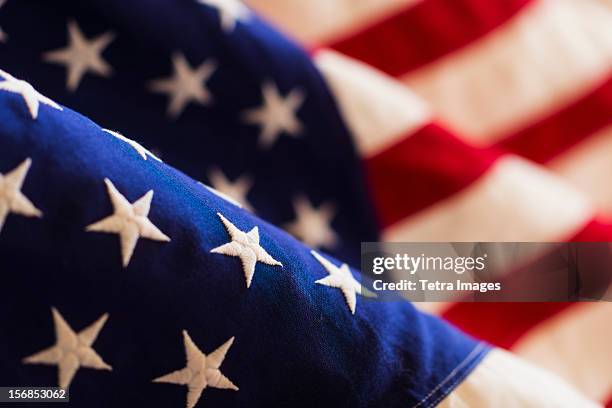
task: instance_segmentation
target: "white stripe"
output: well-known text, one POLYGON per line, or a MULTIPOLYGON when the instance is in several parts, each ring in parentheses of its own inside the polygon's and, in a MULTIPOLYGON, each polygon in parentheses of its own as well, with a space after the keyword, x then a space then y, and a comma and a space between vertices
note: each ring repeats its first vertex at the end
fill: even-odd
POLYGON ((421 0, 245 0, 248 4, 275 24, 301 41, 308 43, 320 43, 357 30, 363 26, 392 14, 402 8, 410 5, 421 0))
POLYGON ((550 168, 561 175, 585 193, 599 207, 612 213, 612 185, 609 178, 612 173, 612 125, 598 132, 587 140, 549 163, 550 168))
POLYGON ((483 145, 493 143, 502 135, 523 127, 564 106, 595 87, 612 72, 612 9, 596 0, 542 0, 525 9, 503 26, 465 48, 404 77, 405 83, 432 105, 442 118, 472 142, 483 145))
POLYGON ((509 242, 538 241, 552 241, 568 238, 593 217, 594 211, 590 203, 578 192, 558 178, 518 157, 508 155, 498 160, 488 172, 471 185, 454 196, 442 201, 387 229, 383 234, 386 241, 438 241, 442 238, 449 242, 472 241, 479 242, 488 241, 509 242))
POLYGON ((451 302, 413 302, 414 306, 421 311, 435 316, 439 316, 452 306, 454 304, 451 302))
POLYGON ((429 109, 422 101, 406 88, 401 86, 393 79, 357 61, 330 50, 325 50, 317 53, 314 58, 315 63, 322 73, 333 93, 347 125, 352 132, 359 150, 363 157, 369 157, 377 153, 420 128, 431 120, 429 109))
POLYGON ((438 408, 494 407, 499 408, 557 408, 594 407, 599 406, 588 400, 580 394, 570 385, 553 375, 513 356, 510 353, 496 349, 491 351, 466 379, 442 401, 438 408))
POLYGON ((612 394, 612 304, 607 301, 597 303, 585 303, 574 306, 556 317, 542 324, 524 337, 514 348, 515 352, 535 363, 556 373, 574 385, 586 395, 595 400, 604 401, 612 394))

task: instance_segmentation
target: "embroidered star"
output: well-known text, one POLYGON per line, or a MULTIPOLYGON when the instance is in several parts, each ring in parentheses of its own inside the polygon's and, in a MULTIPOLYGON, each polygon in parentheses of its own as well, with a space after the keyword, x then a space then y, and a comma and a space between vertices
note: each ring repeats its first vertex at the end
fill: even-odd
POLYGON ((104 314, 96 321, 88 327, 76 334, 56 309, 52 307, 52 312, 55 330, 56 340, 55 345, 23 359, 23 363, 28 364, 58 365, 58 385, 63 389, 67 389, 70 385, 72 380, 80 367, 111 371, 112 367, 104 362, 102 358, 95 351, 92 346, 108 318, 108 314, 104 314))
POLYGON ((296 116, 297 111, 303 103, 305 96, 301 90, 297 89, 291 90, 287 96, 283 97, 274 83, 270 81, 265 81, 262 86, 262 94, 263 98, 261 106, 243 112, 242 117, 244 122, 251 124, 259 125, 261 129, 259 143, 264 148, 270 148, 278 138, 283 131, 291 136, 296 136, 301 133, 303 126, 296 116))
POLYGON ((201 105, 208 105, 212 100, 212 96, 205 84, 210 78, 216 69, 217 65, 213 60, 205 60, 198 68, 194 69, 190 66, 183 54, 179 53, 174 53, 172 57, 173 71, 173 76, 165 79, 159 79, 152 81, 149 85, 149 89, 154 92, 167 93, 170 97, 167 113, 174 118, 178 117, 190 102, 195 102, 201 105))
POLYGON ((9 92, 19 94, 21 95, 28 108, 30 114, 33 119, 37 119, 40 103, 50 106, 61 111, 63 110, 62 107, 50 99, 36 91, 30 84, 25 81, 17 79, 4 71, 0 70, 0 76, 5 80, 0 83, 0 89, 9 92))
POLYGON ((253 182, 251 178, 247 176, 241 176, 234 180, 233 182, 227 179, 225 175, 217 168, 212 168, 208 173, 208 178, 215 191, 223 193, 224 196, 228 196, 230 197, 242 207, 250 211, 254 211, 247 198, 248 193, 252 186, 253 182))
POLYGON ((245 21, 250 17, 249 9, 239 0, 197 0, 201 3, 217 9, 219 14, 221 25, 224 31, 230 33, 235 27, 238 20, 245 21))
POLYGON ((247 288, 249 288, 251 284, 255 270, 256 263, 261 262, 268 265, 275 266, 282 266, 282 264, 267 253, 265 249, 260 246, 258 227, 256 226, 248 232, 244 232, 240 230, 220 213, 217 213, 229 234, 231 241, 211 250, 212 253, 217 253, 240 258, 245 276, 247 288))
POLYGON ((315 251, 310 252, 327 271, 330 274, 326 277, 318 280, 315 283, 331 287, 340 289, 344 296, 347 304, 352 314, 355 314, 356 306, 356 294, 368 297, 376 297, 376 295, 361 285, 353 276, 348 265, 344 263, 339 267, 336 266, 315 251))
POLYGON ((34 217, 41 218, 42 214, 21 191, 22 186, 26 177, 32 162, 29 157, 10 172, 4 175, 0 174, 0 232, 8 215, 12 213, 28 217, 34 217))
POLYGON ((107 47, 113 40, 115 36, 112 32, 106 32, 90 40, 83 35, 75 21, 71 20, 68 23, 68 36, 69 43, 66 47, 48 52, 43 55, 43 59, 47 62, 65 65, 67 69, 67 80, 66 85, 68 90, 75 91, 78 87, 84 75, 88 72, 104 77, 109 77, 112 72, 112 67, 103 59, 102 54, 107 47))
POLYGON ((145 160, 147 160, 147 155, 160 162, 163 161, 150 151, 142 146, 137 142, 124 136, 118 132, 106 129, 102 129, 103 131, 108 133, 118 139, 128 144, 145 160))
POLYGON ((108 194, 114 209, 114 214, 86 227, 86 231, 91 232, 96 232, 115 233, 119 235, 121 248, 123 267, 127 267, 132 256, 136 245, 140 237, 152 240, 166 242, 171 239, 158 229, 147 217, 149 212, 153 194, 153 190, 148 191, 145 195, 133 203, 131 203, 118 191, 110 180, 105 178, 108 194))
POLYGON ((240 389, 220 371, 220 367, 224 360, 226 355, 234 340, 234 336, 211 353, 207 355, 202 352, 193 341, 185 329, 183 333, 185 351, 187 363, 186 367, 153 380, 153 382, 160 383, 169 383, 173 384, 184 385, 188 387, 186 408, 193 408, 199 400, 204 389, 209 387, 221 389, 228 389, 236 391, 240 389))
POLYGON ((296 215, 296 220, 286 226, 286 230, 301 240, 307 245, 311 247, 323 247, 332 248, 337 242, 338 238, 336 234, 330 226, 335 214, 334 206, 328 203, 321 204, 318 208, 314 208, 306 197, 302 196, 298 196, 294 201, 294 207, 296 215))

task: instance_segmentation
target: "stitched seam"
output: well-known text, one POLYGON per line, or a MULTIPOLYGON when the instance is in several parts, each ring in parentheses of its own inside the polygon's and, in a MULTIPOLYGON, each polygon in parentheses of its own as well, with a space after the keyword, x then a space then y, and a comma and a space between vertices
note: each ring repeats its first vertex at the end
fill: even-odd
POLYGON ((485 343, 481 342, 465 357, 463 361, 456 366, 447 376, 422 399, 417 403, 410 408, 416 408, 422 405, 438 391, 442 387, 449 381, 453 379, 459 372, 462 369, 467 365, 469 365, 476 357, 485 346, 485 343))
POLYGON ((455 378, 455 379, 441 395, 434 401, 429 404, 426 408, 435 407, 439 402, 450 394, 457 384, 467 377, 467 375, 471 372, 469 368, 476 364, 479 360, 475 358, 466 368, 468 368, 463 374, 455 378))

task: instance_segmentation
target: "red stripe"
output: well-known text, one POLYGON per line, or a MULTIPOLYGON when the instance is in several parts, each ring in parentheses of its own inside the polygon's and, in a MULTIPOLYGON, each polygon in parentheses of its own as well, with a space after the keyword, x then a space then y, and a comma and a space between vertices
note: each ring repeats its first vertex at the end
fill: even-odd
POLYGON ((383 228, 403 219, 410 215, 458 192, 469 185, 486 172, 493 163, 501 154, 497 150, 476 148, 466 144, 436 124, 430 124, 411 135, 407 136, 391 147, 365 161, 368 184, 383 228))
POLYGON ((532 0, 425 0, 402 11, 364 28, 360 31, 330 44, 328 46, 380 69, 395 77, 431 62, 473 42, 507 21, 532 0))
POLYGON ((612 242, 612 229, 611 224, 607 222, 602 219, 593 219, 580 231, 576 234, 571 241, 576 242, 612 242))
POLYGON ((554 302, 540 303, 527 302, 517 303, 505 303, 493 302, 491 303, 456 303, 443 313, 443 318, 470 335, 500 347, 509 348, 528 331, 544 321, 574 304, 569 302, 559 303, 554 302))
MULTIPOLYGON (((442 314, 444 318, 474 337, 487 341, 499 347, 510 348, 525 334, 533 328, 577 303, 561 302, 535 303, 531 302, 517 303, 496 303, 454 303, 442 314)), ((594 219, 581 229, 570 241, 577 242, 612 242, 612 225, 594 219)))
POLYGON ((608 401, 605 406, 607 408, 612 408, 612 397, 611 395, 608 401))
POLYGON ((612 124, 612 75, 608 80, 587 95, 576 101, 569 106, 534 124, 506 138, 498 144, 502 148, 506 149, 537 162, 543 163, 562 153, 604 127, 612 124))

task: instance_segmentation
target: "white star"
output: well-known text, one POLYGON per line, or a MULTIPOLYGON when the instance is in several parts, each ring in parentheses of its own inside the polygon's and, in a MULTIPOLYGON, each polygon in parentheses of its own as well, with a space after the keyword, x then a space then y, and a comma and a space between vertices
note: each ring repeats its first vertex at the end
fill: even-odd
POLYGON ((270 81, 265 81, 262 86, 263 101, 261 106, 243 112, 242 118, 244 122, 261 126, 261 130, 259 144, 264 148, 269 148, 278 138, 283 131, 289 135, 296 136, 301 133, 303 126, 296 116, 297 111, 302 104, 305 98, 304 93, 298 89, 291 90, 287 96, 283 97, 274 83, 270 81))
POLYGON ((132 204, 118 191, 110 180, 105 178, 108 194, 114 209, 114 214, 86 227, 86 231, 113 233, 119 234, 121 249, 123 266, 127 267, 139 238, 141 237, 157 241, 167 242, 171 239, 158 229, 147 217, 149 212, 154 190, 149 190, 146 194, 132 204))
POLYGON ((62 107, 50 99, 36 91, 30 84, 25 81, 17 79, 4 71, 0 70, 0 76, 5 80, 0 83, 0 89, 9 92, 19 94, 21 95, 33 119, 37 119, 39 108, 39 104, 41 103, 52 107, 61 111, 62 107))
POLYGON ((118 139, 128 144, 145 160, 147 160, 147 155, 160 162, 162 162, 162 160, 152 153, 152 152, 145 148, 137 142, 124 136, 118 132, 107 129, 102 129, 103 131, 108 133, 118 139))
POLYGON ((67 69, 67 80, 66 85, 69 91, 75 91, 78 87, 81 80, 85 73, 90 72, 103 77, 109 77, 112 72, 112 67, 103 59, 102 54, 106 48, 113 40, 115 36, 112 32, 106 32, 90 40, 83 35, 75 21, 69 20, 68 27, 69 45, 63 48, 47 52, 43 55, 43 59, 47 62, 65 65, 67 69))
POLYGON ((234 336, 208 355, 205 355, 197 346, 190 337, 187 331, 183 330, 183 334, 185 351, 187 363, 186 367, 153 380, 153 382, 160 383, 169 383, 173 384, 184 385, 188 387, 186 407, 193 408, 199 400, 204 389, 208 387, 238 391, 238 387, 220 371, 220 367, 226 355, 234 340, 234 336))
POLYGON ((266 250, 259 245, 259 236, 258 227, 256 226, 248 232, 244 232, 240 230, 220 213, 217 213, 224 225, 230 236, 231 241, 225 244, 211 250, 212 253, 217 253, 232 256, 239 257, 242 263, 244 273, 246 281, 247 288, 250 287, 255 270, 255 266, 258 261, 268 265, 277 266, 283 265, 266 252, 266 250))
POLYGON ((355 314, 356 306, 356 294, 368 297, 376 297, 376 295, 361 285, 353 276, 348 265, 343 263, 339 268, 313 250, 311 253, 324 267, 329 274, 327 277, 317 280, 315 283, 331 287, 340 289, 344 296, 348 306, 352 314, 355 314))
POLYGON ((246 21, 250 15, 249 9, 239 0, 197 0, 201 3, 217 9, 220 17, 221 26, 225 32, 230 32, 235 28, 237 20, 246 21))
POLYGON ((104 314, 95 322, 88 327, 76 334, 56 309, 52 307, 52 312, 56 337, 56 341, 55 345, 23 359, 24 364, 33 364, 58 365, 58 385, 63 389, 67 389, 76 373, 81 367, 112 371, 112 367, 105 363, 92 347, 93 344, 108 318, 108 314, 104 314))
POLYGON ((225 196, 231 197, 235 203, 236 201, 239 207, 243 207, 250 211, 254 211, 247 198, 248 193, 252 186, 253 182, 249 176, 240 176, 232 182, 217 168, 212 168, 208 173, 208 179, 214 188, 213 192, 220 192, 225 196))
POLYGON ((330 226, 336 212, 333 205, 326 203, 321 204, 318 208, 314 208, 306 197, 302 196, 298 196, 294 201, 294 207, 296 215, 296 219, 291 223, 286 226, 286 230, 301 240, 307 245, 311 247, 319 247, 324 246, 328 248, 333 248, 339 238, 330 226))
POLYGON ((17 214, 28 217, 34 217, 41 218, 42 214, 21 191, 22 186, 26 177, 32 162, 30 158, 26 158, 21 164, 5 175, 0 174, 0 232, 9 213, 17 214))
POLYGON ((173 68, 174 72, 172 77, 164 79, 159 79, 152 81, 149 85, 149 89, 154 92, 161 92, 170 95, 170 102, 168 106, 168 114, 174 118, 178 117, 185 108, 191 102, 195 102, 201 105, 208 105, 212 100, 212 96, 207 88, 205 84, 216 70, 217 64, 212 60, 205 60, 198 68, 194 69, 190 66, 183 54, 177 52, 173 54, 172 59, 173 68))

